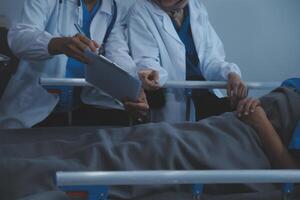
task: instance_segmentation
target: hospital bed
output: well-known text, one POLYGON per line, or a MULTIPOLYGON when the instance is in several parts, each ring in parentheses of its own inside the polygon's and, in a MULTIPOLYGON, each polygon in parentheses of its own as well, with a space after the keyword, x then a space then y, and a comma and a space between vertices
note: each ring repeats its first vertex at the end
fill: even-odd
MULTIPOLYGON (((196 199, 200 199, 205 184, 216 184, 259 183, 282 183, 283 199, 288 199, 290 194, 293 190, 295 183, 300 183, 300 170, 211 170, 209 171, 140 171, 106 172, 57 172, 56 177, 56 184, 61 190, 66 192, 79 191, 84 191, 88 192, 88 199, 91 200, 97 199, 104 200, 108 199, 108 187, 113 186, 128 185, 184 185, 188 184, 192 186, 193 195, 196 199)), ((170 81, 165 84, 163 88, 202 89, 226 89, 226 82, 194 81, 170 81)), ((81 87, 92 86, 83 79, 46 78, 40 78, 40 85, 55 86, 63 85, 70 86, 77 86, 81 87)), ((253 90, 270 90, 280 86, 281 82, 248 82, 247 85, 248 89, 253 90)), ((187 104, 187 121, 189 121, 189 114, 191 104, 187 104)))

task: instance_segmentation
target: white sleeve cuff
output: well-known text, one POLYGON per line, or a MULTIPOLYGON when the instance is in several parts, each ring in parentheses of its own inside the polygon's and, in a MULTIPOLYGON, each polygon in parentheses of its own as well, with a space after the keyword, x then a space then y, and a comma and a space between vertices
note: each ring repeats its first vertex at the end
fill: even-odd
POLYGON ((151 69, 157 71, 158 71, 159 75, 159 85, 161 86, 165 85, 166 81, 167 83, 168 78, 168 74, 166 70, 161 67, 158 67, 152 66, 150 67, 139 67, 138 70, 139 71, 146 69, 151 69))
POLYGON ((50 54, 48 48, 49 43, 53 37, 52 35, 45 31, 44 32, 40 32, 42 33, 38 35, 37 40, 37 44, 41 45, 40 46, 40 48, 37 48, 41 50, 40 54, 41 58, 51 58, 53 55, 50 54))

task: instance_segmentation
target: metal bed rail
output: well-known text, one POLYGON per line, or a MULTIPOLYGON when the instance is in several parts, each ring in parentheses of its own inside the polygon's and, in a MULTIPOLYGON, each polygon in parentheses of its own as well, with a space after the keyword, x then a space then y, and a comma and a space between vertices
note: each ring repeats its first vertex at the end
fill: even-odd
POLYGON ((134 171, 112 172, 57 172, 56 176, 57 184, 58 186, 83 185, 106 185, 110 186, 117 185, 155 185, 160 184, 164 185, 185 184, 227 184, 250 183, 300 183, 300 170, 204 170, 202 171, 134 171))
MULTIPOLYGON (((190 89, 226 89, 227 85, 227 83, 225 82, 209 81, 169 81, 162 87, 165 88, 190 89)), ((78 87, 93 86, 84 79, 58 78, 41 78, 40 80, 40 84, 46 86, 76 86, 78 87)), ((248 82, 246 83, 248 90, 256 89, 254 90, 271 90, 275 88, 280 86, 282 84, 279 82, 248 82)), ((187 121, 191 121, 191 97, 190 95, 186 95, 186 107, 185 120, 187 121)))
MULTIPOLYGON (((225 89, 228 83, 224 82, 212 81, 169 81, 162 87, 167 88, 174 88, 195 89, 225 89)), ((80 87, 91 86, 91 84, 90 84, 83 79, 60 78, 59 78, 40 78, 40 84, 46 86, 62 86, 60 85, 69 86, 76 86, 80 87)), ((281 82, 247 82, 246 84, 249 89, 264 90, 274 89, 275 88, 280 86, 281 82)))
POLYGON ((108 194, 109 186, 120 186, 124 185, 128 186, 139 185, 181 185, 188 184, 192 185, 192 196, 199 200, 204 190, 204 184, 222 184, 269 183, 282 183, 283 199, 287 199, 293 191, 295 183, 300 183, 300 170, 200 170, 196 171, 138 171, 92 172, 56 172, 56 184, 61 190, 66 192, 83 191, 87 191, 89 200, 108 200, 108 194))

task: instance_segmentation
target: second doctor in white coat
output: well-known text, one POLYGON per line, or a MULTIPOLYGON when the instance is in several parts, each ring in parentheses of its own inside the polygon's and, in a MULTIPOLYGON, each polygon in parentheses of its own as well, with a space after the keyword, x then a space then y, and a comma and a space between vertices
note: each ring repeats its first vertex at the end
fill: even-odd
MULTIPOLYGON (((9 33, 8 41, 10 46, 13 51, 21 60, 17 73, 12 77, 0 102, 0 127, 11 128, 18 128, 31 127, 43 121, 52 113, 59 101, 59 97, 50 93, 38 83, 41 77, 62 78, 66 76, 66 67, 69 56, 81 61, 85 61, 83 54, 84 48, 89 48, 94 51, 103 43, 107 30, 112 21, 115 7, 113 0, 91 1, 83 0, 25 0, 23 12, 20 21, 12 27, 9 33), (101 1, 101 5, 92 18, 89 29, 91 40, 77 34, 78 32, 74 26, 75 23, 83 27, 83 3, 87 5, 90 2, 98 2, 101 1)), ((135 74, 135 65, 128 53, 128 48, 123 31, 122 21, 119 17, 124 17, 124 13, 123 6, 118 6, 118 14, 117 19, 105 45, 105 56, 123 66, 125 70, 132 74, 135 74)), ((99 90, 91 88, 85 88, 81 95, 82 101, 87 104, 103 108, 116 109, 124 109, 110 97, 99 90)), ((142 110, 147 108, 147 103, 144 101, 128 105, 142 110)))
MULTIPOLYGON (((142 0, 136 2, 129 15, 129 45, 134 59, 140 72, 140 77, 143 81, 145 88, 149 90, 156 90, 168 80, 178 81, 191 80, 187 78, 187 54, 193 40, 194 50, 194 54, 198 63, 194 64, 196 69, 205 80, 212 81, 228 81, 228 94, 232 100, 246 96, 246 87, 241 78, 241 73, 239 68, 236 64, 226 62, 224 49, 221 41, 208 20, 208 14, 201 0, 142 0), (180 36, 180 28, 188 25, 187 30, 190 30, 190 35, 187 41, 190 42, 188 47, 180 36), (181 20, 182 26, 176 27, 174 23, 181 20)), ((151 117, 152 121, 157 122, 161 121, 174 122, 184 121, 186 108, 184 90, 168 89, 165 93, 165 104, 162 108, 156 109, 151 109, 151 117)), ((223 96, 219 90, 213 90, 213 94, 219 97, 223 96)), ((214 108, 214 104, 208 107, 214 108)), ((216 98, 216 102, 220 101, 216 98)))

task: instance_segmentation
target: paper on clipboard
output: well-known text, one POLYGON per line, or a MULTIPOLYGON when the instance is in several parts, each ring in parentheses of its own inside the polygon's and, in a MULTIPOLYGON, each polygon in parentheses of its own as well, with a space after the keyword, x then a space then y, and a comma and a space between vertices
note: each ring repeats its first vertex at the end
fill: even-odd
POLYGON ((133 77, 119 66, 108 59, 101 55, 97 55, 90 51, 86 51, 85 54, 89 59, 90 63, 86 65, 85 74, 85 78, 87 82, 91 84, 95 87, 100 89, 106 93, 117 99, 121 101, 127 99, 125 100, 136 101, 139 97, 140 93, 142 84, 139 80, 133 77))

